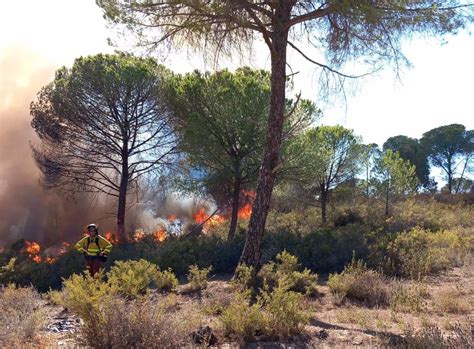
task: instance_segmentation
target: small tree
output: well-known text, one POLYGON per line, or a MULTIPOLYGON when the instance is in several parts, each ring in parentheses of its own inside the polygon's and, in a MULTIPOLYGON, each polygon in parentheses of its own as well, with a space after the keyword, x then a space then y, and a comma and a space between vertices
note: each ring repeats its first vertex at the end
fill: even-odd
POLYGON ((321 217, 324 225, 327 220, 327 204, 329 200, 330 191, 353 175, 358 164, 359 147, 360 139, 354 135, 353 131, 338 125, 339 126, 322 126, 308 130, 297 139, 291 146, 291 152, 294 157, 293 164, 296 177, 308 193, 319 193, 321 205, 321 217))
MULTIPOLYGON (((449 192, 453 193, 453 179, 459 167, 462 167, 459 184, 461 183, 465 173, 469 168, 469 162, 472 160, 474 151, 474 130, 467 131, 463 125, 457 124, 452 124, 432 129, 422 135, 421 143, 427 153, 430 160, 433 165, 442 169, 445 173, 449 192)), ((457 192, 459 185, 456 189, 457 192)))
POLYGON ((432 189, 435 185, 434 181, 429 179, 430 169, 426 152, 423 146, 421 145, 419 140, 405 136, 400 135, 398 136, 390 137, 383 145, 383 150, 391 150, 399 153, 400 157, 415 165, 419 185, 426 189, 432 189))
POLYGON ((176 142, 171 116, 163 97, 164 77, 169 73, 152 59, 144 59, 125 54, 111 55, 100 55, 78 58, 71 69, 64 67, 57 71, 53 82, 46 86, 39 92, 37 101, 31 104, 32 124, 42 143, 33 147, 34 157, 43 175, 43 184, 48 188, 57 188, 64 192, 73 194, 77 191, 106 194, 117 199, 117 234, 119 239, 125 239, 125 217, 127 201, 127 193, 138 190, 141 178, 150 172, 164 169, 172 162, 177 151, 176 142))
MULTIPOLYGON (((175 78, 174 91, 172 101, 174 112, 180 119, 181 148, 188 156, 188 161, 195 175, 191 176, 192 183, 201 183, 222 206, 231 208, 231 218, 228 239, 232 241, 236 230, 242 190, 255 185, 264 145, 270 95, 270 77, 268 72, 261 70, 253 70, 249 68, 241 68, 232 73, 227 70, 203 74, 197 71, 175 78)), ((300 100, 294 111, 285 124, 285 139, 307 126, 317 112, 316 108, 310 101, 300 100)), ((289 109, 294 103, 288 99, 287 104, 289 109)))
POLYGON ((380 192, 385 198, 385 215, 389 216, 389 204, 392 195, 406 195, 416 193, 416 187, 418 182, 416 174, 416 168, 407 160, 402 159, 398 153, 389 149, 384 152, 377 162, 376 166, 376 170, 378 177, 378 184, 380 192))

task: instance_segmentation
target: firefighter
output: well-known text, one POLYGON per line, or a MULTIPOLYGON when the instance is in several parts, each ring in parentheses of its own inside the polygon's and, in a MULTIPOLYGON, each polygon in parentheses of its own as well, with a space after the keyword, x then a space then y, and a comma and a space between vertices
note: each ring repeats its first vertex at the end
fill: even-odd
POLYGON ((84 237, 76 243, 76 249, 81 253, 83 253, 86 263, 86 267, 92 277, 101 270, 106 260, 112 249, 112 244, 98 233, 98 228, 96 224, 90 224, 87 226, 88 236, 84 237))

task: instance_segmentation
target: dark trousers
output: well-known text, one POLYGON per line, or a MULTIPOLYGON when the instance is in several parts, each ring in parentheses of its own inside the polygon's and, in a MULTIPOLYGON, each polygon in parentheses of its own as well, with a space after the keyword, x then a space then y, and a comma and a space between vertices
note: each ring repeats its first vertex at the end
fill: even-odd
POLYGON ((103 263, 98 256, 87 256, 85 257, 86 261, 86 267, 89 272, 91 276, 93 276, 101 270, 103 266, 103 263))

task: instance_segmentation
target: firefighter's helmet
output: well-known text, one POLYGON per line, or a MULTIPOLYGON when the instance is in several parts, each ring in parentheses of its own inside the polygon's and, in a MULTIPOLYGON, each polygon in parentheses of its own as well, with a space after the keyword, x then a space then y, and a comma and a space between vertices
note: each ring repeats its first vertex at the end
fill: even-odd
POLYGON ((87 229, 89 232, 92 228, 93 229, 98 232, 98 227, 97 225, 92 223, 93 224, 89 224, 87 227, 87 229))

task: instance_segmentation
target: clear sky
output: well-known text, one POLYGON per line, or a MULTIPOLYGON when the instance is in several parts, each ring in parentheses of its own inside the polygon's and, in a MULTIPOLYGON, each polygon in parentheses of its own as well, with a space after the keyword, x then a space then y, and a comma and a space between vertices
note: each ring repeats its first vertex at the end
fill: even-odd
MULTIPOLYGON (((470 129, 474 128, 473 92, 474 70, 474 37, 463 33, 455 37, 449 37, 443 46, 435 41, 415 40, 405 45, 405 53, 414 65, 412 69, 404 71, 401 81, 397 81, 389 69, 364 80, 347 100, 346 104, 335 101, 324 106, 324 116, 321 122, 325 124, 341 124, 354 129, 367 142, 383 143, 388 137, 400 134, 419 138, 422 133, 432 128, 451 123, 461 123, 470 129)), ((106 40, 113 33, 107 27, 100 10, 93 0, 24 0, 20 1, 2 1, 0 5, 0 64, 5 61, 5 57, 10 54, 23 55, 19 59, 29 59, 29 66, 22 65, 22 69, 13 65, 9 70, 9 81, 14 81, 20 86, 26 85, 37 69, 47 69, 44 84, 51 80, 55 69, 63 65, 71 65, 75 57, 102 52, 113 52, 113 48, 109 47, 106 40)), ((296 89, 303 91, 304 97, 317 99, 317 76, 313 66, 298 57, 296 52, 289 52, 291 66, 300 73, 295 76, 296 89)), ((166 65, 181 72, 197 68, 210 68, 195 57, 181 56, 170 56, 166 65)), ((0 77, 0 104, 7 104, 15 92, 14 88, 5 86, 6 77, 0 77)), ((261 53, 252 61, 256 67, 269 68, 269 61, 265 50, 257 50, 261 53)), ((29 100, 25 100, 25 117, 28 117, 29 100)), ((241 63, 233 63, 233 69, 241 63)))

